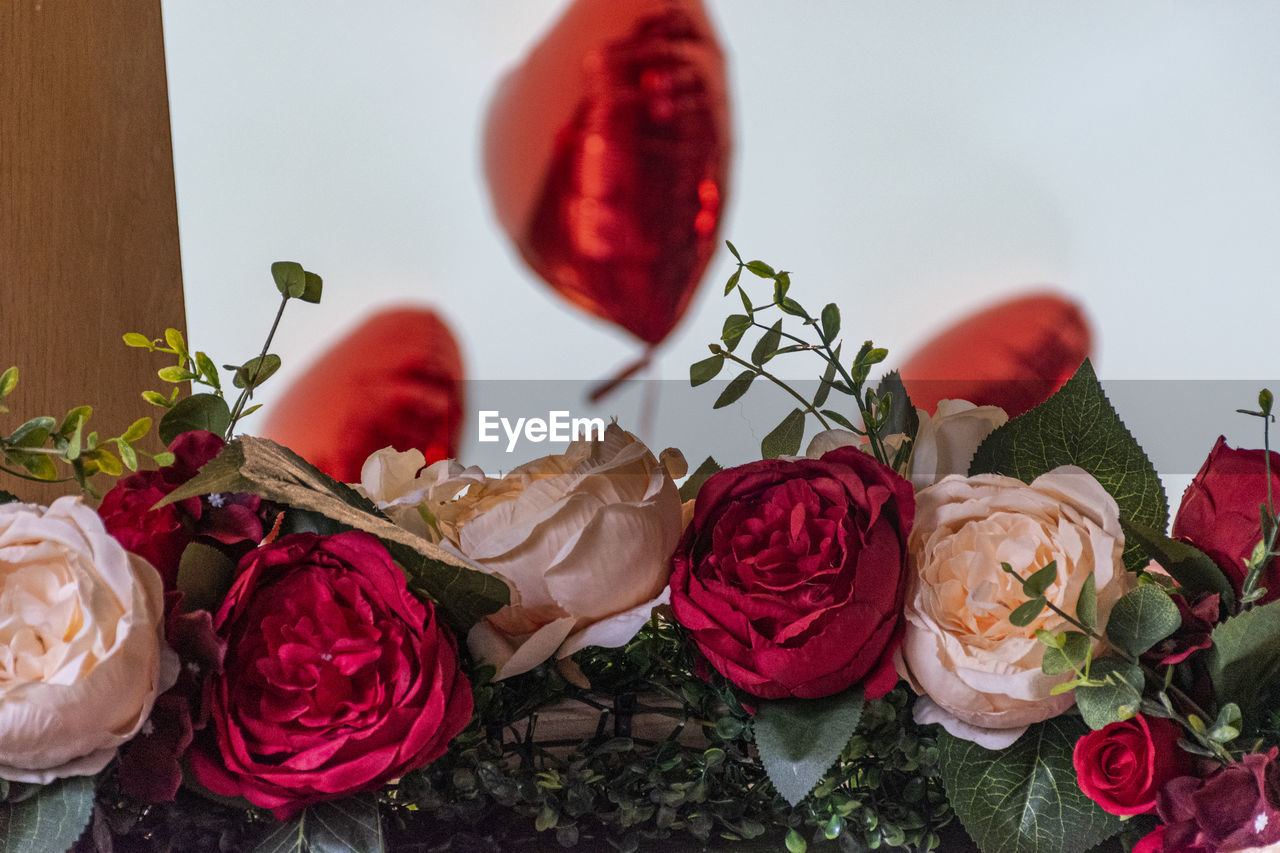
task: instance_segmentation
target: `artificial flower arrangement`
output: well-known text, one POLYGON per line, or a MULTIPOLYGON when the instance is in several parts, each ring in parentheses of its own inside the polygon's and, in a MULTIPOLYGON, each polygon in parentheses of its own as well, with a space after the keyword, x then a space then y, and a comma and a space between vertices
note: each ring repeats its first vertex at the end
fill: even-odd
MULTIPOLYGON (((123 475, 94 508, 75 496, 37 507, 6 493, 0 508, 0 838, 10 851, 506 849, 537 846, 637 850, 667 838, 719 849, 735 843, 767 849, 974 849, 1023 853, 1239 851, 1280 843, 1280 674, 1280 577, 1276 577, 1278 458, 1267 447, 1273 397, 1260 393, 1263 450, 1212 449, 1165 536, 1168 510, 1159 477, 1108 401, 1087 362, 1045 403, 1011 420, 998 408, 946 400, 932 413, 914 409, 896 375, 868 382, 886 353, 869 342, 844 358, 835 304, 812 316, 790 293, 790 274, 739 256, 726 288, 744 302, 690 378, 700 386, 731 363, 741 368, 713 405, 732 405, 761 377, 785 386, 799 403, 762 442, 762 460, 722 469, 710 458, 689 477, 678 451, 655 453, 620 427, 499 476, 389 448, 370 455, 356 485, 336 482, 285 447, 235 432, 255 390, 280 364, 267 350, 234 370, 235 404, 227 403, 215 363, 171 330, 160 340, 131 332, 125 343, 174 358, 159 377, 206 386, 200 394, 148 392, 169 450, 138 471, 147 417, 107 441, 85 430, 90 408, 31 419, 0 440, 4 471, 32 480, 58 480, 61 466, 92 495, 97 475, 123 475), (824 371, 814 396, 796 393, 764 367, 786 353, 816 354, 824 371), (754 304, 743 275, 772 283, 769 300, 754 304), (800 454, 808 418, 823 427, 800 454), (565 715, 588 725, 566 736, 565 715)), ((272 266, 282 300, 319 301, 321 280, 295 263, 272 266)), ((0 376, 0 404, 18 385, 14 367, 0 376)))

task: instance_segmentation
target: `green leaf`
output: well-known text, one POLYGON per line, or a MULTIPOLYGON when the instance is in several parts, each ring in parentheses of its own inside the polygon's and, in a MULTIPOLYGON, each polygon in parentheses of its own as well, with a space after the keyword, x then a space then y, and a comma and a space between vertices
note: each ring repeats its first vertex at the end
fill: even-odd
POLYGON ((864 704, 863 689, 859 686, 829 697, 804 700, 794 699, 760 701, 754 720, 754 732, 762 764, 778 792, 793 806, 799 804, 819 782, 834 763, 856 729, 864 704))
POLYGON ((131 347, 138 348, 154 349, 152 341, 144 335, 134 332, 123 334, 123 340, 126 345, 131 347))
POLYGON ((726 317, 722 329, 721 339, 731 353, 736 348, 742 336, 752 325, 752 319, 746 315, 735 314, 726 317))
POLYGON ((197 352, 195 355, 196 366, 201 377, 209 385, 216 388, 220 388, 220 380, 218 371, 216 366, 207 354, 203 352, 197 352))
POLYGON ((0 850, 27 853, 64 853, 76 843, 92 817, 94 797, 94 778, 87 775, 66 778, 38 788, 33 795, 16 802, 0 803, 0 850))
POLYGON ((690 380, 691 386, 696 387, 714 378, 721 371, 726 358, 720 354, 716 354, 690 365, 690 380))
POLYGON ((706 480, 723 469, 712 457, 708 456, 679 488, 679 494, 682 502, 686 502, 695 498, 698 491, 706 480))
POLYGON ((151 418, 147 417, 143 417, 136 420, 126 429, 120 438, 129 443, 134 443, 146 436, 152 426, 153 422, 151 418))
POLYGON ((1136 657, 1145 652, 1178 629, 1181 624, 1181 618, 1177 607, 1168 594, 1156 584, 1144 583, 1127 593, 1116 602, 1110 614, 1106 628, 1107 639, 1118 648, 1136 657))
POLYGON ((795 408, 786 416, 780 424, 764 437, 761 446, 762 458, 769 459, 778 457, 782 455, 798 455, 804 432, 805 413, 800 409, 795 408))
POLYGON ((778 320, 761 336, 751 354, 751 360, 754 364, 762 365, 772 358, 779 346, 781 338, 782 321, 778 320))
POLYGON ((1040 597, 1056 581, 1058 569, 1055 560, 1050 562, 1027 578, 1022 581, 1022 593, 1029 597, 1040 597))
POLYGON ((713 409, 722 408, 736 401, 744 395, 758 374, 752 371, 744 371, 731 380, 713 404, 713 409))
POLYGON ((21 499, 17 496, 7 491, 0 490, 0 504, 15 502, 21 502, 21 499))
POLYGON ((846 429, 857 432, 857 428, 850 420, 840 413, 834 410, 828 409, 823 409, 822 414, 846 429))
POLYGON ((774 268, 765 262, 758 260, 754 260, 746 263, 746 268, 755 275, 761 278, 771 278, 776 274, 774 268))
POLYGON ((1246 610, 1218 624, 1211 633, 1212 647, 1208 652, 1208 668, 1215 695, 1220 703, 1235 702, 1248 718, 1253 714, 1265 687, 1271 684, 1280 669, 1280 600, 1246 610))
POLYGON ((1097 627, 1097 603, 1096 580, 1091 570, 1083 583, 1076 604, 1076 617, 1086 628, 1093 629, 1097 627))
POLYGON ((166 328, 164 334, 165 339, 168 346, 177 353, 185 357, 187 353, 185 341, 182 334, 179 330, 172 328, 166 328))
POLYGON ((0 376, 0 399, 6 397, 14 391, 17 385, 19 372, 17 366, 10 366, 0 376))
POLYGON ((1109 815, 1079 790, 1072 762, 1073 745, 1088 729, 1077 718, 1062 716, 1032 726, 1012 746, 995 752, 941 731, 938 736, 939 766, 948 798, 969 835, 985 853, 1081 853, 1120 831, 1124 824, 1118 816, 1109 815))
POLYGON ((737 287, 740 279, 741 269, 739 268, 734 271, 730 276, 725 286, 724 293, 726 296, 733 291, 734 288, 737 287))
MULTIPOLYGON (((1164 529, 1168 512, 1163 487, 1154 467, 1118 416, 1099 383, 1087 358, 1069 381, 1045 402, 994 431, 978 448, 968 473, 998 473, 1008 475, 1029 483, 1038 476, 1062 465, 1075 465, 1092 474, 1117 502, 1122 519, 1135 520, 1154 529, 1164 529)), ((1137 542, 1125 544, 1124 559, 1127 567, 1135 572, 1146 563, 1137 542)))
POLYGON ((1024 602, 1012 611, 1008 618, 1010 623, 1019 627, 1025 627, 1031 624, 1045 609, 1047 602, 1042 595, 1024 602))
POLYGON ((137 453, 131 445, 122 441, 118 443, 117 449, 124 467, 131 471, 137 471, 137 453))
POLYGON ((154 391, 149 390, 142 392, 141 397, 150 404, 168 408, 170 404, 168 400, 162 395, 154 391))
POLYGON ((276 261, 271 266, 271 272, 278 290, 285 298, 300 298, 306 291, 306 273, 302 266, 296 262, 276 261))
POLYGON ((877 392, 881 395, 888 393, 892 395, 889 415, 880 431, 882 435, 904 434, 912 438, 917 434, 919 427, 919 415, 902 381, 899 371, 894 370, 884 376, 877 385, 877 392))
POLYGON ((1114 722, 1130 718, 1138 711, 1142 700, 1143 675, 1140 667, 1119 658, 1103 658, 1091 662, 1089 676, 1091 681, 1104 682, 1095 686, 1084 684, 1075 687, 1075 699, 1082 718, 1089 727, 1096 730, 1114 722))
POLYGON ((10 436, 8 442, 11 446, 28 447, 40 447, 44 444, 57 425, 55 419, 49 416, 39 416, 22 423, 10 436))
POLYGON ((264 356, 255 357, 236 369, 233 380, 234 386, 242 389, 259 387, 281 367, 281 358, 274 354, 269 353, 264 356))
POLYGON ((838 306, 834 303, 828 303, 821 311, 821 335, 824 342, 828 344, 832 343, 839 334, 841 323, 841 318, 838 306))
POLYGON ((1049 675, 1056 675, 1082 668, 1091 644, 1088 636, 1078 631, 1066 631, 1061 635, 1062 647, 1051 646, 1046 648, 1042 660, 1042 671, 1049 675))
POLYGON ((195 430, 205 430, 222 436, 230 424, 230 411, 225 400, 215 394, 194 394, 179 401, 161 417, 158 429, 160 439, 167 447, 178 435, 195 430))
POLYGON ((377 801, 373 796, 364 794, 310 806, 290 821, 277 825, 254 849, 254 853, 349 853, 353 851, 377 853, 386 849, 377 801))
POLYGON ((309 271, 305 271, 305 286, 303 292, 299 297, 302 301, 314 304, 321 302, 323 286, 322 278, 318 275, 309 271))
POLYGON ((1182 588, 1191 593, 1205 592, 1218 594, 1222 603, 1231 611, 1235 609, 1235 591, 1230 581, 1212 559, 1194 546, 1171 538, 1148 526, 1131 520, 1122 519, 1121 523, 1127 538, 1138 543, 1142 549, 1175 579, 1182 588))
POLYGON ((814 409, 822 406, 827 400, 834 383, 839 363, 840 346, 837 346, 832 359, 828 363, 821 378, 819 389, 815 394, 813 401, 814 409))
POLYGON ((180 383, 193 378, 193 374, 181 366, 175 365, 170 365, 156 371, 158 376, 162 381, 173 383, 180 383))
POLYGON ((736 260, 741 263, 742 259, 738 251, 732 242, 726 239, 725 245, 736 260))
POLYGON ((176 588, 183 593, 182 605, 185 611, 202 610, 217 613, 235 575, 236 563, 218 548, 198 541, 188 543, 181 556, 176 577, 176 588))
POLYGON ((789 297, 785 297, 779 301, 779 307, 783 312, 793 316, 804 317, 806 313, 804 308, 795 300, 789 297))
POLYGON ((440 605, 451 625, 464 631, 480 618, 509 603, 509 592, 505 582, 479 571, 463 559, 389 521, 370 500, 320 471, 294 452, 267 439, 242 436, 227 444, 215 459, 206 464, 197 475, 160 501, 158 507, 191 497, 220 492, 254 492, 265 499, 316 512, 345 525, 376 535, 406 572, 411 587, 420 589, 440 605))

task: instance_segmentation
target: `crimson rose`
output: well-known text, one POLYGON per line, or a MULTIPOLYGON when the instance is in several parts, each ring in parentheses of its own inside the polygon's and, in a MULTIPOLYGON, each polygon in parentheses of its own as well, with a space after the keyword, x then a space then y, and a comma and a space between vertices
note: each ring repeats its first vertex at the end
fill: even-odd
MULTIPOLYGON (((1266 457, 1264 449, 1242 450, 1229 448, 1220 435, 1206 461, 1185 492, 1172 528, 1173 537, 1188 542, 1208 554, 1232 582, 1238 593, 1245 577, 1244 564, 1261 538, 1260 506, 1267 501, 1266 457)), ((1262 602, 1280 599, 1280 565, 1274 557, 1264 571, 1259 585, 1268 589, 1262 602)), ((1270 454, 1271 484, 1273 494, 1280 500, 1280 454, 1270 454)))
POLYGON ((1165 825, 1162 845, 1165 850, 1192 853, 1228 853, 1280 842, 1280 767, 1276 764, 1277 748, 1273 747, 1266 753, 1245 754, 1239 762, 1223 766, 1207 779, 1184 776, 1172 780, 1163 787, 1158 799, 1158 812, 1165 825))
POLYGON ((743 690, 762 698, 815 698, 835 694, 861 681, 868 697, 876 698, 891 690, 897 679, 892 658, 899 641, 905 581, 905 544, 915 509, 912 484, 855 447, 839 447, 816 459, 764 460, 716 473, 699 490, 693 517, 672 559, 671 598, 674 614, 712 666, 743 690))
POLYGON ((1089 732, 1077 741, 1073 753, 1073 763, 1081 790, 1107 812, 1118 815, 1132 815, 1150 812, 1155 809, 1158 792, 1167 781, 1191 771, 1190 755, 1176 745, 1182 733, 1179 725, 1167 719, 1138 714, 1126 721, 1112 723, 1099 730, 1089 732))
POLYGON ((223 669, 206 686, 206 700, 218 743, 191 751, 197 780, 216 793, 243 797, 285 819, 309 804, 375 788, 441 756, 450 740, 468 724, 473 707, 469 683, 459 670, 454 636, 439 624, 432 606, 415 599, 381 543, 368 533, 353 531, 331 536, 294 533, 253 551, 240 561, 239 573, 213 623, 228 644, 223 669))

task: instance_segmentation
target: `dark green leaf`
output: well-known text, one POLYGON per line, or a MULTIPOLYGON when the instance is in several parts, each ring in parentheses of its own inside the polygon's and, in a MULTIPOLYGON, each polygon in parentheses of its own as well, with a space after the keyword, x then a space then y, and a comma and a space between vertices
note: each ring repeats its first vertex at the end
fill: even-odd
POLYGON ((854 732, 862 712, 864 697, 862 687, 855 687, 837 695, 819 699, 760 701, 754 720, 755 738, 763 766, 778 792, 794 807, 809 794, 836 760, 854 732))
POLYGON ((763 459, 776 458, 783 455, 795 455, 799 453, 804 431, 805 414, 801 409, 795 408, 762 440, 761 449, 763 459))
POLYGON ((736 347, 745 331, 751 327, 752 321, 749 316, 736 314, 726 317, 723 325, 721 338, 728 350, 732 352, 736 347))
POLYGON ((1205 592, 1218 594, 1223 604, 1230 610, 1234 610, 1235 594, 1232 584, 1212 559, 1192 545, 1172 539, 1147 525, 1130 520, 1121 519, 1127 539, 1137 542, 1143 550, 1174 578, 1182 588, 1191 593, 1205 592))
POLYGON ((353 528, 364 530, 378 537, 405 570, 412 587, 421 589, 439 604, 454 627, 463 630, 509 602, 508 588, 501 580, 472 568, 466 561, 387 520, 367 498, 330 477, 287 448, 266 439, 243 436, 231 442, 193 478, 168 495, 157 507, 190 497, 219 492, 253 492, 266 499, 318 513, 353 528))
POLYGON ((837 347, 835 358, 828 362, 827 366, 821 378, 820 385, 813 399, 813 406, 816 408, 822 406, 826 401, 832 388, 832 384, 835 378, 838 367, 838 361, 839 355, 837 347))
POLYGON ((305 271, 305 285, 303 293, 299 297, 302 301, 314 304, 321 302, 323 283, 322 278, 318 275, 309 271, 305 271))
POLYGON ((771 359, 778 348, 781 338, 782 321, 778 320, 761 336, 752 352, 751 361, 757 365, 762 365, 771 359))
POLYGON ((771 278, 775 275, 775 271, 773 267, 765 262, 758 260, 754 260, 746 263, 745 265, 748 270, 760 278, 771 278))
POLYGON ((1110 614, 1106 627, 1107 639, 1118 648, 1136 657, 1142 654, 1178 629, 1182 623, 1178 608, 1163 589, 1155 584, 1144 583, 1127 593, 1117 601, 1110 614))
POLYGON ((741 262, 741 257, 738 251, 732 242, 726 240, 725 243, 726 246, 737 261, 741 262))
POLYGON ((1010 623, 1019 627, 1025 627, 1031 624, 1044 610, 1046 606, 1045 597, 1039 596, 1021 604, 1010 613, 1008 618, 1010 623))
POLYGON ((1061 649, 1054 647, 1046 647, 1042 661, 1042 671, 1047 674, 1054 675, 1070 672, 1082 667, 1091 644, 1088 636, 1078 631, 1068 631, 1063 634, 1063 645, 1061 649))
POLYGON ((167 447, 178 435, 195 430, 206 430, 221 436, 225 433, 230 423, 230 411, 224 399, 213 394, 194 394, 177 402, 161 419, 158 429, 160 439, 167 447))
POLYGON ((1090 680, 1106 682, 1098 686, 1080 685, 1075 688, 1075 701, 1084 722, 1092 729, 1100 729, 1110 723, 1127 719, 1139 710, 1142 701, 1143 675, 1139 667, 1120 658, 1104 658, 1095 660, 1091 663, 1089 675, 1090 680))
POLYGON ((724 295, 728 295, 739 284, 741 269, 739 268, 734 271, 729 278, 725 286, 724 295))
POLYGON ((680 487, 679 492, 681 501, 686 502, 695 498, 703 483, 713 475, 724 469, 709 455, 686 480, 680 487))
POLYGON ((1076 604, 1076 618, 1085 626, 1090 629, 1097 628, 1097 603, 1096 580, 1091 571, 1082 585, 1076 604))
POLYGON ((774 278, 775 285, 774 290, 774 302, 781 302, 787 295, 791 284, 789 275, 786 271, 781 271, 776 274, 774 278))
POLYGON ((834 303, 828 303, 821 311, 821 335, 824 342, 828 344, 832 343, 839 334, 841 323, 841 318, 838 306, 834 303))
MULTIPOLYGON (((1154 529, 1164 529, 1168 515, 1163 487, 1154 467, 1113 409, 1086 358, 1073 377, 1043 404, 998 428, 980 445, 970 466, 969 474, 1001 473, 1029 483, 1038 476, 1062 465, 1076 465, 1091 474, 1117 501, 1122 519, 1135 520, 1154 529)), ((1125 565, 1134 572, 1146 564, 1139 545, 1127 542, 1124 553, 1125 565)))
POLYGON ((1208 664, 1215 695, 1220 703, 1235 702, 1249 718, 1255 711, 1264 687, 1270 685, 1280 671, 1280 600, 1246 610, 1218 624, 1210 634, 1213 644, 1208 653, 1208 664))
POLYGON ((310 806, 294 819, 279 825, 255 847, 255 853, 349 853, 356 851, 374 853, 385 850, 385 843, 377 801, 370 795, 358 795, 310 806))
POLYGON ((691 365, 690 370, 690 380, 691 386, 696 387, 714 378, 722 369, 725 359, 724 355, 713 355, 691 365))
POLYGON ((41 416, 30 419, 19 426, 10 436, 8 440, 10 445, 22 447, 40 447, 44 444, 57 425, 55 419, 49 416, 41 416))
POLYGON ((94 797, 94 778, 75 775, 38 788, 33 795, 16 802, 0 803, 0 850, 27 853, 64 853, 75 844, 92 817, 94 797))
POLYGON ((264 356, 256 357, 247 362, 236 370, 233 380, 234 386, 238 388, 257 388, 278 370, 281 365, 281 359, 277 355, 269 353, 264 356))
POLYGON ((822 414, 839 425, 851 431, 857 431, 857 429, 851 421, 839 412, 829 409, 823 409, 822 414))
POLYGON ((1023 594, 1029 597, 1040 597, 1057 579, 1057 568, 1056 561, 1051 561, 1046 565, 1021 582, 1023 594))
POLYGON ((968 834, 986 853, 1081 853, 1117 833, 1124 826, 1120 818, 1106 813, 1079 790, 1071 758, 1076 740, 1088 730, 1077 718, 1062 716, 1032 726, 1012 746, 995 752, 941 731, 938 736, 940 770, 949 799, 968 834))
POLYGON ((9 492, 0 489, 0 504, 15 502, 21 502, 21 499, 17 496, 9 492))
POLYGON ((795 300, 789 297, 784 297, 779 303, 779 307, 783 312, 793 316, 804 317, 806 313, 805 309, 795 300))
POLYGON ((271 272, 277 288, 281 295, 290 298, 300 298, 306 291, 307 284, 305 271, 301 265, 295 262, 278 261, 271 264, 271 272))
POLYGON ((752 315, 755 309, 750 300, 745 289, 740 288, 738 291, 743 306, 748 315, 752 315))
POLYGON ((183 594, 182 607, 187 611, 203 609, 216 614, 235 574, 236 564, 233 560, 216 547, 196 541, 187 545, 182 554, 177 572, 176 586, 183 594))
POLYGON ((732 404, 744 395, 758 374, 752 371, 743 371, 728 384, 713 404, 713 408, 717 409, 732 404))
POLYGON ((903 383, 899 372, 894 370, 884 376, 876 387, 879 394, 892 393, 892 399, 888 417, 881 430, 881 435, 903 434, 913 438, 919 430, 919 415, 903 383))

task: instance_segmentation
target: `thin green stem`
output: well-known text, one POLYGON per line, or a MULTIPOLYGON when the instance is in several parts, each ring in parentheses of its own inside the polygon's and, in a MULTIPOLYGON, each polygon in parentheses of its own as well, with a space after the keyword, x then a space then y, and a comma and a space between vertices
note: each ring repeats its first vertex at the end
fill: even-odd
POLYGON ((815 416, 825 429, 831 429, 830 424, 810 402, 784 382, 759 366, 740 358, 722 347, 720 351, 724 357, 749 369, 768 379, 786 391, 802 404, 804 410, 815 416))
POLYGON ((224 436, 224 440, 230 440, 234 433, 234 429, 248 401, 252 397, 252 393, 257 376, 261 369, 289 299, 289 295, 284 295, 260 354, 257 359, 253 374, 247 379, 245 388, 240 394, 232 411, 229 424, 224 436))

